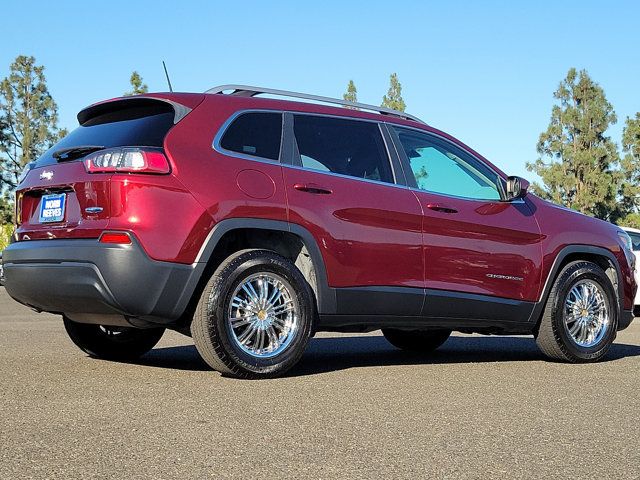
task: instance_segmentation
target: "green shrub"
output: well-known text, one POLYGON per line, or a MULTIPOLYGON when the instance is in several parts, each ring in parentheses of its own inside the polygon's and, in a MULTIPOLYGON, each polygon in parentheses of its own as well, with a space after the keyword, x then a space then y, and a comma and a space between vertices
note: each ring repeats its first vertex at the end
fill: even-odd
POLYGON ((4 250, 9 244, 11 235, 12 235, 14 227, 12 224, 7 223, 0 225, 0 251, 4 250))

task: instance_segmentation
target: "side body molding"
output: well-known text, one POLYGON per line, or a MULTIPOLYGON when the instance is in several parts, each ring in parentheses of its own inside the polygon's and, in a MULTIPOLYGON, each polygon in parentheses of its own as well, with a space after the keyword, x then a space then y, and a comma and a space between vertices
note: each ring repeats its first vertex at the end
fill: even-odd
MULTIPOLYGON (((538 301, 533 304, 529 314, 527 303, 489 297, 483 299, 496 308, 507 304, 514 308, 505 313, 506 318, 465 320, 456 316, 443 323, 443 318, 431 318, 427 315, 412 317, 403 317, 401 312, 373 317, 369 315, 358 315, 350 309, 351 293, 356 291, 373 295, 386 304, 389 299, 388 295, 381 295, 388 289, 384 287, 339 289, 329 287, 325 265, 318 245, 311 233, 299 225, 275 220, 248 218, 234 218, 221 221, 212 229, 202 247, 195 262, 192 266, 193 270, 177 302, 175 312, 184 312, 204 275, 207 263, 211 258, 218 243, 226 233, 241 229, 257 229, 278 232, 292 233, 301 239, 309 254, 313 263, 315 274, 315 286, 320 317, 320 330, 330 330, 339 329, 348 325, 354 326, 359 325, 369 330, 396 323, 415 328, 423 328, 427 326, 451 326, 454 330, 458 326, 473 330, 477 327, 502 327, 506 332, 529 333, 535 328, 546 304, 550 291, 564 261, 571 254, 585 254, 598 255, 607 259, 616 271, 617 291, 620 312, 623 307, 623 279, 619 264, 614 254, 605 248, 586 245, 571 245, 564 247, 556 257, 546 279, 538 301)), ((424 290, 396 288, 393 292, 405 302, 417 293, 421 296, 425 294, 424 290)), ((386 307, 394 309, 399 303, 395 301, 386 307)), ((456 292, 449 292, 456 298, 456 292)), ((436 292, 441 295, 448 292, 436 292)), ((621 328, 625 327, 621 319, 621 328)))

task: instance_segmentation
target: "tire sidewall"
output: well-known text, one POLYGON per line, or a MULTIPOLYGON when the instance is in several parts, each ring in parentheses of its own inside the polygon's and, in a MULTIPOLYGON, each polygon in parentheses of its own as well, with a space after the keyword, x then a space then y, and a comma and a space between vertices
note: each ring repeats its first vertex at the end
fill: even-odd
POLYGON ((618 321, 618 300, 610 280, 600 268, 583 262, 567 269, 561 277, 555 294, 552 316, 554 331, 566 353, 571 356, 586 361, 600 359, 608 350, 616 337, 618 321), (565 301, 572 287, 581 280, 592 280, 600 286, 605 294, 610 319, 607 331, 599 343, 590 347, 584 347, 577 345, 569 333, 564 322, 564 309, 565 301))
POLYGON ((314 312, 311 290, 303 275, 287 260, 269 252, 263 251, 251 258, 240 255, 220 272, 209 293, 209 299, 206 313, 210 323, 210 334, 217 336, 225 351, 239 367, 249 372, 262 374, 279 373, 289 368, 298 361, 309 340, 314 312), (299 325, 295 337, 284 351, 274 357, 260 358, 255 357, 242 350, 235 341, 227 318, 229 305, 236 289, 246 278, 259 273, 273 273, 285 279, 291 287, 299 307, 298 318, 299 325))

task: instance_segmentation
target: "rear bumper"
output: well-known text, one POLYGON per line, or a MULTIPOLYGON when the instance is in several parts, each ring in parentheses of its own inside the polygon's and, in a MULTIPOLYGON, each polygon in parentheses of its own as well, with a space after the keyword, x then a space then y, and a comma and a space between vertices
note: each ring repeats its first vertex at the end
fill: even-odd
POLYGON ((180 317, 185 310, 193 291, 196 266, 155 261, 149 258, 134 238, 132 245, 101 244, 97 239, 85 240, 74 239, 70 240, 44 240, 13 243, 3 251, 3 266, 6 292, 17 301, 40 311, 65 314, 79 321, 92 322, 91 318, 98 318, 109 316, 125 318, 131 324, 157 323, 166 324, 180 317))

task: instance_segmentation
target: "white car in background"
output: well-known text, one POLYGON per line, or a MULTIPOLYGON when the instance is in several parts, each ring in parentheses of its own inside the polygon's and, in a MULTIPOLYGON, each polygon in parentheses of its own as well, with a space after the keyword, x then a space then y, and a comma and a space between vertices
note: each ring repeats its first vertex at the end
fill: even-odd
MULTIPOLYGON (((635 271, 636 283, 640 282, 640 263, 639 265, 640 257, 640 229, 638 229, 627 227, 620 227, 628 234, 631 239, 632 243, 632 249, 636 258, 636 266, 635 271)), ((634 306, 634 312, 635 316, 640 316, 640 289, 639 287, 635 297, 634 306)))

